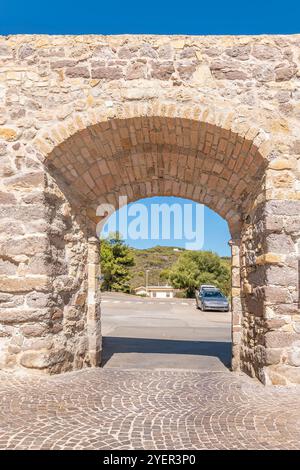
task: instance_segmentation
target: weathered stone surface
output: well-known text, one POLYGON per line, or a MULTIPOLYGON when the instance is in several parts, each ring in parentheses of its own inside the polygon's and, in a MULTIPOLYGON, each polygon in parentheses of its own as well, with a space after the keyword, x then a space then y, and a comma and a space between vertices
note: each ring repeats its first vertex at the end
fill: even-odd
POLYGON ((63 59, 52 62, 51 63, 51 68, 54 69, 59 69, 67 67, 75 67, 77 63, 77 61, 73 59, 63 59))
POLYGON ((234 68, 233 64, 227 61, 226 62, 216 61, 211 64, 210 68, 212 72, 216 79, 240 80, 246 80, 248 77, 247 73, 241 69, 238 68, 234 68))
POLYGON ((48 290, 50 286, 49 282, 49 278, 46 276, 28 276, 22 277, 4 276, 0 276, 0 287, 1 291, 8 292, 16 292, 14 293, 23 292, 30 292, 33 290, 43 291, 44 290, 48 290))
POLYGON ((3 307, 8 308, 13 307, 17 307, 23 304, 24 302, 24 297, 23 295, 19 295, 4 293, 0 293, 0 306, 3 307))
POLYGON ((36 323, 37 324, 26 325, 21 328, 21 330, 22 334, 26 337, 39 337, 48 332, 49 328, 46 324, 36 323))
MULTIPOLYGON (((100 332, 98 309, 91 303, 97 284, 96 269, 86 265, 99 262, 87 260, 89 238, 95 234, 96 208, 101 202, 118 207, 118 195, 128 195, 128 202, 157 195, 187 198, 207 205, 227 221, 235 244, 233 255, 233 309, 234 365, 264 381, 268 374, 264 337, 265 333, 291 334, 296 323, 292 318, 299 313, 299 284, 300 200, 299 71, 298 36, 213 37, 173 36, 88 36, 84 37, 20 36, 0 38, 1 72, 1 96, 5 101, 0 107, 0 241, 1 246, 0 289, 8 296, 0 304, 7 310, 22 309, 26 311, 51 309, 52 318, 46 335, 53 338, 53 350, 64 349, 67 353, 62 362, 45 364, 45 370, 52 373, 86 366, 97 360, 100 332), (85 338, 82 353, 77 352, 78 338, 85 338)), ((0 347, 10 367, 19 367, 20 348, 42 350, 41 338, 34 343, 27 336, 22 344, 6 344, 8 336, 2 337, 0 347)), ((286 346, 280 346, 274 364, 282 365, 287 357, 286 346)), ((14 329, 24 338, 16 317, 14 323, 3 325, 14 329)), ((22 323, 27 333, 36 321, 22 323)), ((276 380, 283 381, 282 376, 276 371, 276 380)))
POLYGON ((88 78, 90 77, 90 73, 88 68, 86 67, 79 66, 75 67, 67 67, 66 70, 66 76, 70 77, 71 78, 77 78, 79 77, 84 78, 88 78))
POLYGON ((136 63, 130 64, 126 72, 126 79, 130 80, 137 79, 145 78, 146 70, 145 64, 137 62, 136 63))
POLYGON ((269 378, 271 383, 275 385, 288 385, 292 383, 295 384, 300 384, 300 368, 288 365, 279 364, 271 367, 267 372, 269 378))
POLYGON ((271 46, 263 44, 257 44, 253 46, 252 55, 258 59, 264 60, 275 59, 279 56, 280 58, 280 49, 273 46, 271 46))
POLYGON ((0 139, 3 139, 7 141, 12 141, 16 140, 17 136, 17 132, 13 129, 9 128, 0 127, 0 139))
POLYGON ((44 188, 44 183, 45 175, 43 171, 35 172, 24 173, 13 176, 9 178, 4 182, 4 186, 7 190, 11 191, 14 189, 19 190, 17 191, 24 190, 24 191, 28 190, 32 191, 33 189, 44 188))
POLYGON ((13 193, 8 192, 0 191, 0 204, 12 204, 16 203, 16 198, 13 193))
POLYGON ((93 68, 91 72, 91 77, 94 79, 117 80, 120 79, 123 75, 122 69, 119 67, 109 67, 103 66, 101 67, 93 68))
POLYGON ((265 350, 265 361, 266 365, 270 365, 279 364, 281 360, 282 353, 282 349, 281 348, 275 349, 270 349, 270 348, 265 350))
POLYGON ((26 322, 38 322, 43 320, 50 319, 50 311, 47 309, 29 309, 21 306, 17 308, 0 308, 0 322, 4 324, 18 324, 26 322))
POLYGON ((30 236, 26 236, 21 238, 12 238, 6 241, 0 242, 0 255, 4 255, 8 253, 12 256, 19 255, 35 255, 38 253, 45 252, 49 246, 49 242, 46 236, 39 236, 34 235, 30 236))
POLYGON ((265 301, 272 304, 277 303, 283 303, 291 301, 291 296, 288 289, 287 288, 283 288, 276 286, 266 286, 263 288, 265 301))
POLYGON ((272 66, 268 65, 263 65, 265 66, 256 66, 253 70, 253 76, 258 82, 262 82, 265 83, 270 82, 274 80, 274 70, 272 66))
POLYGON ((175 71, 174 66, 172 62, 153 62, 152 65, 152 77, 156 79, 163 80, 167 80, 172 76, 175 71))
POLYGON ((26 304, 31 308, 43 308, 49 306, 50 296, 51 295, 40 292, 32 292, 26 296, 26 304))
POLYGON ((271 331, 266 333, 265 338, 265 346, 268 348, 279 348, 292 346, 295 342, 300 340, 300 335, 295 333, 290 333, 283 331, 271 331))
POLYGON ((250 49, 249 45, 245 45, 247 46, 238 46, 229 48, 225 51, 227 55, 233 58, 240 60, 247 60, 249 59, 250 49))
POLYGON ((288 364, 290 364, 292 366, 299 367, 300 365, 300 345, 298 344, 297 343, 297 347, 294 348, 289 352, 288 357, 288 364))
POLYGON ((18 57, 21 61, 22 60, 26 59, 34 54, 35 50, 30 44, 24 44, 20 46, 18 50, 18 57))
POLYGON ((280 328, 286 324, 286 323, 285 319, 277 318, 272 318, 274 319, 270 319, 265 322, 265 325, 268 330, 276 330, 280 328))
POLYGON ((266 211, 268 214, 286 216, 286 215, 290 216, 299 215, 300 211, 300 199, 299 201, 293 200, 275 200, 273 201, 268 201, 266 204, 266 211))
POLYGON ((273 265, 271 266, 267 266, 266 273, 266 279, 269 284, 274 285, 289 286, 293 286, 297 285, 298 279, 298 274, 296 269, 291 268, 284 266, 279 266, 273 265))
POLYGON ((43 350, 33 351, 26 351, 22 353, 20 360, 21 365, 27 368, 40 369, 45 369, 54 365, 58 363, 62 363, 65 359, 67 355, 66 351, 62 349, 54 351, 43 350))
POLYGON ((284 66, 279 66, 275 68, 275 73, 276 81, 287 81, 289 80, 295 75, 297 70, 295 66, 286 66, 282 65, 284 66))
POLYGON ((266 237, 266 247, 268 251, 275 253, 287 254, 292 253, 295 251, 295 246, 291 236, 284 234, 271 234, 266 237))

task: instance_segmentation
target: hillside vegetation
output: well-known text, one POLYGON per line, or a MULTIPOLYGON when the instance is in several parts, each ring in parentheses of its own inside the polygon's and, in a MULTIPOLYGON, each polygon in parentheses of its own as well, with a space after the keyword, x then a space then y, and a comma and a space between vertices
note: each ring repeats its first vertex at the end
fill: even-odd
POLYGON ((164 285, 168 284, 181 291, 181 295, 193 298, 195 290, 202 284, 213 284, 220 288, 225 294, 229 296, 231 283, 230 266, 230 258, 222 258, 211 251, 192 251, 179 248, 160 246, 141 250, 132 248, 125 244, 118 232, 101 241, 100 247, 102 280, 102 290, 125 292, 134 292, 135 287, 146 286, 146 271, 148 271, 148 285, 164 285))
POLYGON ((188 296, 193 296, 194 289, 202 283, 212 283, 222 289, 226 295, 229 295, 230 289, 230 257, 221 257, 210 252, 192 251, 171 247, 157 246, 152 248, 140 250, 132 248, 130 250, 134 260, 134 265, 129 268, 131 276, 130 284, 132 290, 138 286, 145 285, 146 281, 146 270, 149 270, 148 275, 148 285, 159 285, 172 284, 174 287, 183 288, 188 296), (189 271, 190 281, 190 287, 186 281, 186 271, 189 271), (185 277, 183 280, 183 273, 185 277))
POLYGON ((148 281, 149 285, 162 285, 166 284, 166 279, 160 275, 166 269, 170 269, 172 265, 176 262, 183 250, 171 247, 159 246, 147 249, 139 249, 129 248, 134 259, 135 265, 130 268, 130 272, 132 276, 131 281, 131 287, 132 289, 145 284, 146 280, 145 278, 146 274, 146 270, 149 270, 148 277, 148 281))

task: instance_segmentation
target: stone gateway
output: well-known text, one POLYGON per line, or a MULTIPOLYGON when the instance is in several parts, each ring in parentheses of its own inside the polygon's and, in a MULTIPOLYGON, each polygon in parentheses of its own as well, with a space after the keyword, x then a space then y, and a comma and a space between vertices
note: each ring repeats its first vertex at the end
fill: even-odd
POLYGON ((300 313, 299 309, 300 193, 300 36, 195 37, 191 36, 20 36, 0 37, 0 225, 0 368, 28 372, 58 373, 101 364, 101 337, 99 284, 99 246, 96 238, 97 206, 102 203, 117 205, 118 197, 126 195, 129 202, 156 195, 188 198, 207 205, 228 221, 232 239, 232 368, 241 370, 267 384, 300 383, 300 313))

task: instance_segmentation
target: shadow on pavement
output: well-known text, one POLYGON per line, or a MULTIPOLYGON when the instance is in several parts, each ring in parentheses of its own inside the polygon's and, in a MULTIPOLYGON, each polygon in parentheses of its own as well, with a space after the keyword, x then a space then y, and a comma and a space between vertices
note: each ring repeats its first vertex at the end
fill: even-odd
POLYGON ((102 366, 104 366, 111 358, 114 354, 121 353, 168 354, 181 355, 204 356, 217 357, 226 367, 230 367, 231 359, 231 342, 203 341, 178 340, 160 339, 138 338, 121 337, 105 336, 103 339, 102 366))

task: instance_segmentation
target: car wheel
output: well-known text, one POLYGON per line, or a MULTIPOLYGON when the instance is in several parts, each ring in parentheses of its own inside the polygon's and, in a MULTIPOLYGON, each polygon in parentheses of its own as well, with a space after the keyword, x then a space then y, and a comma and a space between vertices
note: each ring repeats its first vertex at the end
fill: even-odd
POLYGON ((202 309, 200 310, 205 311, 205 308, 202 303, 201 308, 202 309))

